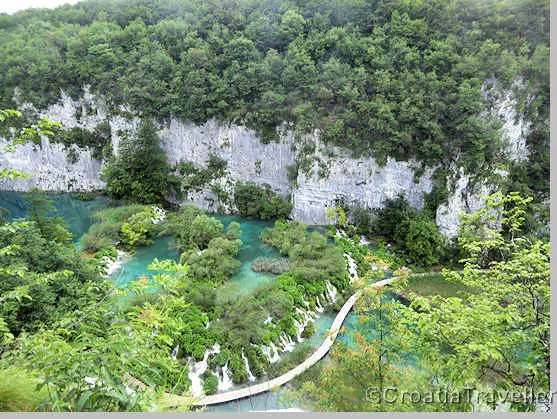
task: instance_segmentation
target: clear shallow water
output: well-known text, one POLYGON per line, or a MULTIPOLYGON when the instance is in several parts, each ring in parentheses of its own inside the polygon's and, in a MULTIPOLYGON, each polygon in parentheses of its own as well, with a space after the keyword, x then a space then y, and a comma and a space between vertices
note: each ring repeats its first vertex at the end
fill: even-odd
MULTIPOLYGON (((69 230, 74 236, 74 240, 78 241, 81 237, 89 228, 92 223, 92 214, 96 211, 109 205, 111 201, 106 197, 102 196, 98 196, 89 201, 83 201, 75 199, 70 194, 64 193, 47 195, 51 199, 56 210, 55 214, 63 218, 69 224, 69 230)), ((24 199, 31 194, 11 191, 0 191, 0 207, 9 210, 11 214, 10 219, 24 218, 27 215, 28 209, 24 199)))
POLYGON ((270 273, 253 271, 251 267, 254 260, 259 257, 280 257, 279 252, 274 248, 261 242, 259 237, 264 228, 273 226, 274 221, 251 220, 243 217, 219 215, 210 215, 223 223, 225 231, 231 222, 239 222, 242 233, 240 239, 243 243, 238 253, 237 257, 242 263, 242 265, 237 273, 231 277, 223 287, 219 290, 217 298, 220 300, 233 296, 248 294, 252 292, 258 287, 264 284, 271 282, 276 276, 270 273))
POLYGON ((132 281, 138 280, 142 276, 149 278, 156 274, 156 272, 148 270, 148 267, 156 257, 160 260, 165 259, 179 260, 179 252, 173 247, 174 241, 172 237, 163 237, 155 240, 154 244, 149 246, 137 249, 135 253, 125 257, 120 268, 115 271, 110 277, 117 285, 122 286, 127 284, 132 281))
MULTIPOLYGON (((239 222, 242 233, 241 239, 243 243, 237 258, 243 263, 240 269, 219 292, 219 298, 251 293, 258 287, 273 280, 275 275, 268 273, 259 273, 251 270, 252 261, 259 257, 279 257, 280 255, 276 249, 261 242, 259 237, 263 229, 273 225, 275 221, 252 220, 235 216, 211 215, 220 220, 226 228, 233 221, 239 222)), ((179 253, 173 246, 173 238, 164 237, 155 240, 153 245, 138 249, 134 254, 125 258, 120 268, 110 276, 119 285, 124 285, 143 276, 151 277, 156 273, 147 269, 154 258, 179 260, 179 253)), ((111 201, 105 197, 97 197, 91 201, 82 201, 72 198, 70 194, 50 194, 58 214, 68 222, 70 230, 78 241, 89 228, 92 223, 91 215, 97 210, 110 205, 111 201)), ((261 394, 248 398, 205 408, 206 411, 224 412, 276 410, 281 409, 296 409, 300 407, 295 403, 284 399, 285 386, 275 391, 261 394)), ((12 219, 24 217, 28 212, 23 198, 28 194, 0 191, 0 206, 9 209, 12 214, 12 219)), ((315 323, 316 331, 312 337, 303 341, 315 348, 320 346, 337 313, 321 313, 315 323)), ((354 346, 353 334, 357 329, 367 334, 373 330, 366 330, 369 326, 359 324, 359 315, 350 312, 343 323, 349 333, 339 335, 337 339, 354 346)), ((327 362, 329 357, 325 357, 322 362, 327 362)), ((319 227, 311 230, 323 231, 319 227)))

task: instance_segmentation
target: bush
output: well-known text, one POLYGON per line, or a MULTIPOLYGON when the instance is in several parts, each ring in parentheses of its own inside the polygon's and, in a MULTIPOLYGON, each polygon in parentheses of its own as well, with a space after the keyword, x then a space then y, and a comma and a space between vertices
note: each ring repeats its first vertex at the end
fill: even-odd
POLYGON ((94 213, 92 217, 96 222, 91 225, 87 233, 83 235, 81 243, 83 251, 95 252, 101 249, 107 249, 115 246, 120 240, 129 248, 149 244, 151 238, 158 229, 158 226, 152 223, 151 219, 152 215, 152 208, 148 206, 138 205, 129 205, 120 207, 105 209, 94 213))
POLYGON ((315 325, 314 323, 310 321, 306 326, 303 331, 301 335, 302 338, 309 338, 314 334, 316 330, 315 325))
POLYGON ((259 257, 254 260, 252 264, 251 269, 256 272, 269 272, 275 274, 281 274, 290 271, 291 267, 288 258, 271 258, 259 257))
POLYGON ((211 374, 210 374, 204 379, 203 384, 203 390, 206 395, 211 395, 216 393, 218 389, 218 379, 215 375, 211 374))
POLYGON ((153 215, 152 211, 145 211, 132 215, 127 221, 122 224, 120 237, 122 242, 129 250, 139 246, 145 246, 153 243, 152 237, 157 229, 157 225, 153 223, 152 219, 153 215))
POLYGON ((176 190, 180 183, 171 173, 170 167, 166 161, 166 157, 159 144, 159 140, 154 123, 149 118, 141 121, 136 138, 123 138, 120 143, 118 155, 110 159, 104 168, 101 177, 107 184, 108 195, 116 199, 135 201, 142 203, 165 203, 165 195, 176 190))
POLYGON ((179 213, 170 214, 165 224, 162 228, 161 234, 176 236, 178 249, 182 252, 189 250, 197 249, 201 250, 206 248, 213 239, 222 236, 223 224, 219 221, 212 217, 205 215, 202 210, 192 205, 186 205, 180 209, 179 213))
POLYGON ((439 262, 442 252, 443 240, 434 221, 430 217, 429 211, 420 211, 410 206, 402 193, 395 199, 386 201, 384 208, 374 210, 376 216, 372 224, 372 231, 394 244, 400 257, 407 259, 416 266, 428 267, 439 262))
POLYGON ((240 215, 262 219, 288 218, 292 209, 292 204, 271 190, 269 186, 262 187, 252 182, 237 182, 235 186, 234 195, 234 203, 240 215))

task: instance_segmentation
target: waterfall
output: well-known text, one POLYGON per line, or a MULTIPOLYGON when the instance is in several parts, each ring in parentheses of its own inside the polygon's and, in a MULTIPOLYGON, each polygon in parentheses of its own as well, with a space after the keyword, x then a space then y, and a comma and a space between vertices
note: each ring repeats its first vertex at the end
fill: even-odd
POLYGON ((251 383, 252 382, 256 380, 256 378, 252 373, 250 369, 249 363, 247 358, 244 353, 244 348, 242 348, 242 352, 241 354, 245 364, 246 370, 248 375, 248 379, 251 383))
POLYGON ((322 313, 324 310, 323 306, 321 304, 318 296, 316 296, 316 309, 318 313, 322 313))
POLYGON ((273 318, 270 316, 268 316, 268 317, 264 322, 265 325, 270 324, 272 322, 273 318))
POLYGON ((297 321, 298 320, 294 320, 294 322, 297 328, 297 341, 299 342, 303 342, 304 339, 301 336, 305 327, 305 324, 297 321))
POLYGON ((276 362, 280 360, 280 356, 279 356, 277 348, 274 343, 274 342, 271 341, 270 344, 270 346, 274 354, 272 358, 271 363, 276 362))
POLYGON ((338 297, 338 292, 334 286, 327 280, 326 282, 327 294, 331 302, 335 303, 338 297))
POLYGON ((280 361, 280 356, 278 355, 278 351, 276 347, 272 341, 269 346, 261 345, 260 347, 265 356, 267 357, 270 363, 274 363, 280 361))
POLYGON ((191 381, 191 391, 193 396, 199 396, 203 394, 203 388, 202 384, 201 375, 207 370, 208 364, 207 362, 210 355, 215 354, 220 352, 220 345, 217 343, 210 349, 206 349, 204 356, 202 361, 196 362, 192 362, 191 357, 188 363, 189 370, 188 377, 191 381))
POLYGON ((348 262, 348 267, 350 278, 350 283, 354 282, 353 281, 358 279, 358 276, 357 265, 352 257, 352 256, 347 253, 344 254, 348 262))
POLYGON ((283 349, 281 350, 284 352, 290 352, 294 349, 295 343, 290 336, 286 334, 287 333, 283 331, 280 335, 279 340, 282 345, 283 349))
POLYGON ((126 255, 126 252, 119 250, 117 250, 117 257, 115 261, 112 261, 108 256, 104 256, 103 259, 106 263, 106 269, 105 271, 107 276, 111 275, 118 270, 122 266, 123 260, 124 255, 126 255))
POLYGON ((176 360, 177 358, 178 353, 179 349, 179 344, 177 344, 175 348, 172 351, 171 356, 173 360, 176 360))
POLYGON ((232 387, 233 383, 228 370, 228 360, 221 370, 222 372, 222 378, 218 375, 218 391, 226 391, 232 387))

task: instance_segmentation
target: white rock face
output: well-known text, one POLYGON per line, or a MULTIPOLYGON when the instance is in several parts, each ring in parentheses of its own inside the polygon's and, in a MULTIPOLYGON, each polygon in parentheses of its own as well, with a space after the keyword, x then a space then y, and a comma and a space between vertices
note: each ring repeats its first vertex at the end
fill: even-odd
MULTIPOLYGON (((169 125, 160 131, 161 145, 168 157, 169 162, 173 164, 183 161, 191 161, 201 168, 205 168, 210 155, 214 155, 227 161, 226 176, 220 179, 216 183, 226 190, 231 191, 235 181, 251 181, 261 185, 266 184, 286 198, 293 190, 287 177, 287 166, 294 164, 294 154, 292 150, 292 139, 290 135, 284 136, 279 143, 262 144, 253 131, 245 127, 229 124, 220 124, 215 120, 211 120, 200 126, 184 123, 173 118, 169 125)), ((199 192, 190 194, 184 202, 191 202, 207 210, 220 210, 217 196, 208 187, 199 192)))
MULTIPOLYGON (((252 181, 260 185, 268 185, 275 191, 285 197, 290 196, 293 204, 292 217, 313 225, 327 224, 326 209, 341 200, 347 203, 358 203, 368 209, 381 207, 386 199, 394 198, 402 191, 411 205, 419 208, 423 207, 423 194, 431 191, 434 185, 432 178, 433 168, 426 168, 418 179, 414 179, 415 168, 419 166, 416 161, 400 162, 389 158, 382 168, 373 158, 354 158, 337 148, 326 150, 315 134, 308 139, 316 144, 316 152, 308 157, 314 162, 309 174, 299 170, 295 188, 288 178, 288 168, 295 165, 297 157, 291 132, 283 128, 279 143, 262 144, 253 131, 245 127, 211 120, 200 126, 174 119, 159 128, 161 143, 170 163, 190 160, 201 169, 212 154, 227 161, 226 175, 200 190, 190 193, 185 200, 209 211, 229 212, 233 209, 219 200, 213 191, 215 186, 231 195, 235 181, 252 181), (327 168, 325 178, 318 173, 323 167, 327 168)), ((28 144, 16 147, 15 153, 2 152, 7 141, 0 138, 0 167, 30 172, 32 177, 22 180, 0 180, 0 189, 26 191, 35 186, 48 191, 89 191, 101 189, 105 186, 99 178, 103 162, 93 159, 90 150, 72 146, 75 164, 62 145, 43 139, 41 148, 28 144)), ((61 92, 61 101, 38 113, 30 103, 20 103, 19 108, 34 111, 40 116, 61 122, 65 128, 78 127, 92 131, 102 122, 108 122, 111 130, 113 152, 117 152, 119 142, 124 135, 135 136, 140 120, 124 105, 116 115, 108 114, 105 103, 84 88, 82 97, 76 100, 61 92)), ((516 97, 512 91, 501 91, 492 80, 491 86, 487 83, 483 93, 493 105, 492 113, 503 121, 503 131, 508 157, 519 161, 527 158, 528 151, 524 142, 530 126, 516 117, 516 97)), ((436 222, 444 235, 454 236, 460 223, 457 214, 476 210, 484 203, 479 197, 492 189, 472 190, 469 177, 453 171, 455 175, 449 190, 453 190, 446 204, 438 208, 436 222)))
POLYGON ((504 150, 509 160, 522 161, 527 160, 529 153, 526 142, 526 139, 531 129, 531 123, 523 120, 517 113, 518 100, 515 92, 524 88, 524 83, 522 79, 517 79, 512 85, 510 90, 505 90, 501 89, 499 82, 493 78, 485 82, 482 90, 485 100, 489 101, 492 105, 491 114, 501 121, 503 124, 501 128, 504 150))
POLYGON ((385 200, 395 198, 399 192, 404 192, 409 203, 414 206, 419 208, 423 207, 423 193, 432 191, 433 183, 431 177, 432 169, 426 169, 424 174, 420 177, 417 183, 414 182, 414 171, 411 167, 417 162, 399 162, 389 158, 385 166, 381 167, 372 158, 362 159, 355 159, 334 148, 334 157, 328 157, 322 152, 317 151, 316 156, 329 168, 329 176, 325 178, 318 176, 319 165, 316 161, 308 177, 301 171, 298 176, 298 187, 294 192, 294 205, 292 216, 310 224, 327 225, 326 212, 327 207, 335 206, 335 201, 341 199, 348 203, 359 203, 364 207, 369 209, 381 207, 385 200))
POLYGON ((47 191, 94 191, 104 188, 105 184, 99 178, 101 167, 101 161, 93 159, 90 150, 81 148, 75 145, 71 146, 77 158, 75 162, 71 162, 63 144, 51 143, 47 138, 43 138, 41 147, 29 143, 22 145, 18 145, 13 153, 4 151, 7 142, 4 138, 0 138, 0 167, 18 170, 29 174, 29 178, 12 180, 8 179, 0 179, 0 190, 28 191, 35 186, 47 191))
MULTIPOLYGON (((459 170, 459 175, 455 177, 455 181, 449 183, 449 190, 453 190, 446 203, 439 206, 436 213, 436 223, 441 234, 447 237, 452 238, 457 236, 460 225, 460 221, 459 214, 466 213, 474 213, 483 207, 485 203, 485 198, 495 191, 494 185, 483 183, 472 186, 470 175, 465 175, 462 169, 459 170)), ((453 166, 451 171, 457 171, 453 166)))

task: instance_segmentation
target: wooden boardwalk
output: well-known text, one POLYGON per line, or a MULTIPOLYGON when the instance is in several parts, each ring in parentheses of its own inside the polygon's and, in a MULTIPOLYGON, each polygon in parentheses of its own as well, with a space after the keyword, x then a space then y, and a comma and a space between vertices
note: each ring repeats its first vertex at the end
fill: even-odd
MULTIPOLYGON (((361 294, 359 290, 351 296, 344 304, 336 316, 332 324, 328 334, 321 346, 310 356, 300 364, 291 370, 280 376, 270 380, 244 388, 216 394, 204 396, 199 399, 193 401, 193 405, 198 407, 223 403, 256 395, 280 387, 305 371, 322 359, 328 352, 334 343, 344 320, 361 294)), ((188 397, 173 395, 169 395, 168 400, 175 406, 183 403, 192 404, 192 398, 188 397)), ((370 287, 377 288, 387 285, 397 278, 390 278, 371 284, 370 287)))

